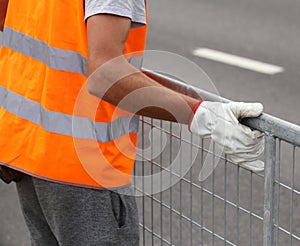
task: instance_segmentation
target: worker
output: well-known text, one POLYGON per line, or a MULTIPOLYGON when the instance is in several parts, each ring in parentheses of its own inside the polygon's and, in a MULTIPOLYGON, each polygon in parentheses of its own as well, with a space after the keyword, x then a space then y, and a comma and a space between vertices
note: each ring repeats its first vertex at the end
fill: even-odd
POLYGON ((138 213, 131 183, 131 179, 136 151, 138 127, 138 115, 187 124, 191 132, 200 136, 211 136, 214 141, 224 147, 229 159, 239 165, 244 165, 248 168, 257 168, 258 158, 263 150, 263 134, 241 125, 238 121, 244 117, 257 117, 263 112, 262 104, 235 102, 227 104, 197 100, 168 89, 140 72, 145 45, 147 24, 147 12, 144 0, 66 0, 62 1, 46 0, 0 0, 0 27, 3 32, 3 42, 0 55, 0 160, 2 176, 6 176, 6 181, 15 180, 21 206, 30 234, 32 245, 52 246, 57 245, 139 245, 138 213), (89 173, 89 168, 96 172, 95 177, 89 173))

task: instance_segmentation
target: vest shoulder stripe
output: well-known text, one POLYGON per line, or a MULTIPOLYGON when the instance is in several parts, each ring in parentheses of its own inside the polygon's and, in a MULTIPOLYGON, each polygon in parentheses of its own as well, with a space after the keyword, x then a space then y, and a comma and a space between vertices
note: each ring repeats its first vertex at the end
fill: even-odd
MULTIPOLYGON (((3 45, 11 49, 24 55, 44 63, 50 68, 63 71, 78 73, 87 76, 87 58, 86 58, 77 52, 56 48, 49 46, 46 42, 38 40, 30 36, 26 35, 11 28, 5 26, 3 37, 3 45)), ((143 56, 132 56, 128 62, 138 69, 141 69, 143 60, 143 56)))
POLYGON ((3 45, 15 51, 44 63, 49 67, 55 69, 65 71, 79 73, 87 76, 87 59, 77 52, 55 48, 50 46, 45 42, 36 39, 30 36, 26 35, 11 28, 5 26, 3 36, 3 45))

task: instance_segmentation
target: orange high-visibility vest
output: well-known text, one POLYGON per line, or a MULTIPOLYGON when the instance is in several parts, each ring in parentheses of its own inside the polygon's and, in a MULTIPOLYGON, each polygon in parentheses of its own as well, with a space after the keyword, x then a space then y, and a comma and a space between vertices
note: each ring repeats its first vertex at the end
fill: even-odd
MULTIPOLYGON (((87 40, 86 25, 84 21, 84 0, 66 0, 62 1, 46 0, 28 0, 24 1, 10 0, 8 7, 3 36, 3 44, 0 55, 0 164, 8 166, 39 178, 62 183, 84 187, 119 187, 130 183, 136 152, 138 125, 138 118, 129 113, 116 108, 112 105, 88 94, 85 87, 87 76, 87 40), (74 110, 80 94, 78 110, 74 110)), ((129 59, 134 64, 141 63, 146 37, 146 25, 132 28, 125 46, 125 53, 138 52, 129 59)))

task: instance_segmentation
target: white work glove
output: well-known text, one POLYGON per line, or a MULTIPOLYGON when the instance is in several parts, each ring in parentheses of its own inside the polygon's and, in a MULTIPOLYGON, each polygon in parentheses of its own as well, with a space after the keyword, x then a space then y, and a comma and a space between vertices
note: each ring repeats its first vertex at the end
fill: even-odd
POLYGON ((203 101, 194 113, 194 115, 190 123, 190 131, 202 137, 210 136, 214 142, 224 147, 224 151, 227 155, 228 160, 239 165, 243 166, 248 169, 256 172, 264 170, 264 163, 257 159, 264 150, 264 140, 263 133, 253 130, 239 122, 242 118, 249 117, 257 117, 263 113, 263 105, 259 103, 252 103, 234 102, 226 103, 203 101))

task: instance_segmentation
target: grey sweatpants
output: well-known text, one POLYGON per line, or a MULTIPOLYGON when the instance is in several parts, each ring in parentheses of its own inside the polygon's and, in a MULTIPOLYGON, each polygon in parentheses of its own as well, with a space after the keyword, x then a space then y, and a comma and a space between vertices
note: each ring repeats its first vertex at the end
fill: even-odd
POLYGON ((139 237, 138 216, 135 197, 121 194, 108 190, 96 190, 64 185, 33 178, 25 174, 20 183, 17 183, 17 188, 22 209, 26 223, 30 231, 32 246, 104 246, 108 245, 133 246, 139 245, 139 237))

